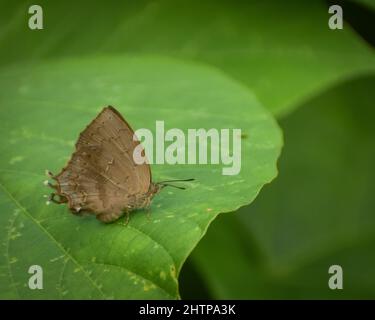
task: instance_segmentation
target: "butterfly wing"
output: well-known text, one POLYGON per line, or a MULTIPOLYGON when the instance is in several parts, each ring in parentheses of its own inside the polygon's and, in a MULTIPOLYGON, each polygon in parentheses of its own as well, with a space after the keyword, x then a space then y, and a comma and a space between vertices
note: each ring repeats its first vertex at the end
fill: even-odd
POLYGON ((133 150, 139 144, 139 140, 133 141, 134 132, 118 111, 112 107, 106 107, 86 128, 80 135, 76 145, 76 150, 67 165, 55 178, 58 183, 58 193, 62 196, 67 198, 70 209, 77 212, 82 210, 91 212, 101 217, 106 216, 107 221, 113 220, 121 215, 138 195, 146 194, 151 184, 151 173, 149 164, 145 163, 138 166, 133 159, 133 150))

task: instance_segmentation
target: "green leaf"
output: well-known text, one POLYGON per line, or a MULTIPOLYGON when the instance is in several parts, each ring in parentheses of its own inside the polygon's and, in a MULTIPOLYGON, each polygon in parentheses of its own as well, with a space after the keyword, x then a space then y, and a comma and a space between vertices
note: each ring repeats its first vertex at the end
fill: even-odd
POLYGON ((290 1, 203 1, 195 0, 175 1, 171 0, 147 1, 113 1, 65 1, 61 2, 51 1, 41 2, 44 12, 45 28, 41 31, 31 31, 26 27, 27 9, 31 2, 11 1, 2 9, 0 20, 5 24, 0 34, 0 60, 2 64, 27 60, 104 53, 140 53, 159 54, 192 59, 214 65, 249 87, 263 104, 277 115, 282 115, 297 107, 312 96, 317 95, 328 87, 345 79, 375 71, 375 59, 372 51, 351 29, 347 22, 343 30, 331 30, 328 26, 329 12, 325 1, 298 0, 290 1))
POLYGON ((249 90, 211 67, 160 57, 111 57, 71 59, 32 65, 22 65, 6 69, 0 75, 1 130, 0 155, 0 229, 0 298, 146 298, 178 298, 178 275, 184 261, 205 232, 210 222, 221 212, 229 212, 251 202, 264 184, 276 177, 276 162, 282 143, 279 129, 272 117, 256 100, 249 90), (221 165, 152 165, 154 181, 171 178, 198 178, 186 191, 166 189, 153 200, 151 222, 142 211, 132 215, 129 225, 124 226, 124 219, 109 225, 102 224, 93 217, 78 217, 71 214, 65 206, 46 206, 43 195, 49 191, 42 184, 45 168, 57 173, 69 158, 78 135, 104 105, 115 105, 135 129, 148 128, 155 131, 155 120, 164 120, 166 129, 175 128, 241 128, 245 137, 242 141, 242 166, 240 174, 235 176, 223 176, 221 165), (44 290, 30 290, 27 285, 30 275, 27 271, 30 265, 41 265, 44 272, 44 290))
POLYGON ((375 177, 373 168, 375 161, 375 132, 373 124, 375 113, 373 106, 375 78, 369 77, 344 84, 311 101, 281 121, 286 143, 279 165, 280 174, 277 180, 265 188, 253 204, 240 210, 235 216, 228 215, 218 218, 192 255, 192 262, 210 288, 214 298, 336 298, 375 299, 374 238, 375 217, 373 213, 375 202, 373 195, 375 177), (328 267, 335 264, 343 267, 344 290, 330 290, 328 286, 328 267))

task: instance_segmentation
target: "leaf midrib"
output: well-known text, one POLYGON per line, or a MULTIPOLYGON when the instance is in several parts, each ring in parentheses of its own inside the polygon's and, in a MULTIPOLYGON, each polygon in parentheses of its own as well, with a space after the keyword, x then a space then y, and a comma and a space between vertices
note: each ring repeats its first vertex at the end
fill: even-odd
MULTIPOLYGON (((104 293, 100 288, 90 276, 83 266, 70 254, 68 252, 53 236, 53 235, 46 230, 27 210, 27 209, 23 207, 5 186, 4 184, 0 182, 0 186, 4 192, 21 210, 25 215, 27 217, 30 219, 41 228, 43 232, 47 234, 52 241, 57 245, 59 249, 81 269, 85 275, 89 280, 102 295, 103 297, 107 297, 104 293)), ((120 268, 131 273, 144 280, 153 284, 158 288, 164 292, 168 297, 175 298, 167 290, 162 287, 152 280, 147 278, 140 274, 123 266, 111 264, 105 262, 95 263, 98 264, 111 266, 120 268)), ((162 247, 172 261, 174 267, 176 268, 176 264, 172 256, 166 248, 162 245, 146 234, 142 231, 134 227, 128 226, 129 227, 140 235, 145 237, 159 246, 162 247)), ((37 173, 26 171, 22 171, 22 173, 27 174, 38 176, 43 176, 37 173)), ((18 171, 8 170, 1 170, 0 171, 16 173, 18 171)), ((9 261, 8 262, 9 268, 11 273, 11 267, 9 261)), ((17 288, 16 289, 19 297, 20 295, 17 288)))
POLYGON ((4 185, 4 184, 0 182, 0 187, 3 191, 14 203, 21 211, 28 218, 42 230, 55 244, 61 251, 66 256, 81 269, 85 277, 89 280, 93 287, 97 289, 100 294, 105 298, 106 296, 99 286, 95 283, 94 279, 92 279, 84 267, 65 249, 41 224, 27 211, 27 209, 22 206, 17 199, 14 198, 14 197, 4 185))

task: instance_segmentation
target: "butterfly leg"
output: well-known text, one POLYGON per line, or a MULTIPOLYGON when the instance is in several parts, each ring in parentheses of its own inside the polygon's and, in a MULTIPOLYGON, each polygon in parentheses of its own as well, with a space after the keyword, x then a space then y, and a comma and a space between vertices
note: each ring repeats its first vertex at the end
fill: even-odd
POLYGON ((150 221, 151 221, 151 207, 150 205, 145 208, 147 220, 150 221))
POLYGON ((129 210, 125 210, 125 225, 127 226, 130 220, 130 211, 129 210))

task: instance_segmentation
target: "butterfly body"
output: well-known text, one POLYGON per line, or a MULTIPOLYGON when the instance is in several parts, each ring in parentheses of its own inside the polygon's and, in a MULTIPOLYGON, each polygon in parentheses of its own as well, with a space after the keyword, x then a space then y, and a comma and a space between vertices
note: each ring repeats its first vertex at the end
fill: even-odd
POLYGON ((101 213, 96 216, 98 220, 108 223, 116 220, 124 214, 128 214, 135 210, 142 209, 149 209, 153 198, 161 189, 162 185, 151 183, 150 188, 148 192, 144 194, 142 194, 127 196, 123 199, 124 203, 124 207, 121 211, 111 210, 107 212, 101 213))
MULTIPOLYGON (((123 202, 123 209, 119 211, 112 207, 110 211, 100 213, 96 215, 97 219, 103 222, 108 223, 116 220, 124 214, 128 215, 133 211, 140 209, 149 209, 153 198, 161 189, 164 186, 153 183, 151 183, 148 193, 142 194, 132 195, 124 197, 123 202)), ((92 212, 97 212, 86 208, 85 210, 92 212)), ((74 208, 72 211, 74 212, 74 208)))

